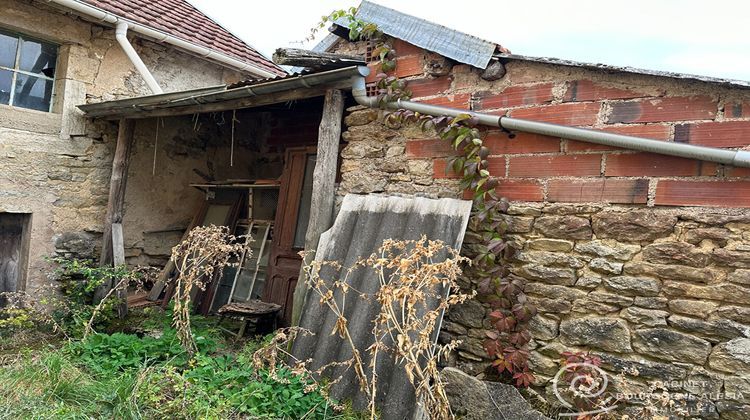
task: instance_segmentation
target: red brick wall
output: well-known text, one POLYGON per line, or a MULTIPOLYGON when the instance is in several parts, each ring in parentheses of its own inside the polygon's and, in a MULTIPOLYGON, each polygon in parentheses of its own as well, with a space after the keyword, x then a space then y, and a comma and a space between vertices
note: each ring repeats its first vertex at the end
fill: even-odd
MULTIPOLYGON (((481 70, 458 64, 445 74, 434 76, 427 71, 438 57, 397 40, 394 46, 398 56, 395 73, 409 82, 413 100, 513 117, 601 130, 616 133, 705 146, 736 149, 750 146, 750 91, 694 81, 652 76, 598 72, 579 68, 515 61, 506 64, 507 74, 499 80, 488 82, 479 77, 481 70)), ((485 143, 492 151, 489 160, 490 172, 503 180, 497 190, 511 200, 558 202, 596 202, 630 204, 741 207, 750 206, 750 169, 731 167, 713 163, 639 152, 557 138, 521 133, 511 140, 504 132, 488 130, 485 135, 485 143)), ((454 174, 444 168, 451 150, 439 140, 423 138, 418 134, 406 140, 406 152, 408 159, 428 159, 433 161, 434 179, 454 178, 454 174)))

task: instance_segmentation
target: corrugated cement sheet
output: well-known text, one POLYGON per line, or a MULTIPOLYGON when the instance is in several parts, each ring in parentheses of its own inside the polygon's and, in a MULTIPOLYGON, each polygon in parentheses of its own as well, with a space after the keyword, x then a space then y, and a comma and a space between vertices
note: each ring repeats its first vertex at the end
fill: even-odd
MULTIPOLYGON (((384 33, 408 42, 417 46, 455 60, 462 63, 471 65, 482 69, 486 68, 496 49, 498 44, 467 34, 457 31, 435 23, 413 16, 367 1, 362 1, 358 9, 356 16, 363 21, 376 24, 379 30, 384 33)), ((346 27, 347 22, 342 22, 342 26, 346 27)))
MULTIPOLYGON (((333 227, 321 236, 316 255, 317 260, 338 262, 345 268, 350 267, 359 259, 375 253, 385 239, 408 240, 418 239, 423 235, 432 240, 441 240, 456 249, 460 249, 471 211, 471 202, 462 200, 394 197, 374 195, 346 195, 333 227)), ((313 331, 314 335, 297 338, 292 353, 301 360, 311 359, 310 367, 315 370, 332 362, 346 360, 351 357, 350 346, 336 335, 331 335, 336 319, 326 306, 320 304, 319 297, 312 292, 308 292, 299 326, 313 331)), ((385 357, 380 357, 377 369, 379 386, 378 405, 384 419, 400 419, 409 418, 415 405, 414 391, 401 366, 397 366, 385 357)), ((350 298, 347 302, 345 314, 349 322, 348 326, 357 347, 369 363, 366 350, 374 341, 371 333, 375 316, 379 313, 379 304, 375 300, 350 298)), ((328 370, 324 375, 330 378, 337 378, 343 374, 343 379, 332 387, 332 396, 342 401, 351 400, 358 409, 366 408, 367 402, 351 369, 347 371, 340 367, 328 370)), ((379 283, 372 270, 359 269, 353 272, 348 281, 352 287, 371 296, 379 289, 379 283)), ((320 277, 327 281, 339 276, 329 267, 320 277)))

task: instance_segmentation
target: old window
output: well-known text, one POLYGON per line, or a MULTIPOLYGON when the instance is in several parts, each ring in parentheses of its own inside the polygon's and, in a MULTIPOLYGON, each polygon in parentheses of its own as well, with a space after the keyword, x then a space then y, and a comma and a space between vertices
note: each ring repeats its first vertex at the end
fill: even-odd
POLYGON ((0 30, 0 104, 43 111, 50 111, 52 100, 55 70, 57 59, 57 46, 52 44, 9 32, 0 30))

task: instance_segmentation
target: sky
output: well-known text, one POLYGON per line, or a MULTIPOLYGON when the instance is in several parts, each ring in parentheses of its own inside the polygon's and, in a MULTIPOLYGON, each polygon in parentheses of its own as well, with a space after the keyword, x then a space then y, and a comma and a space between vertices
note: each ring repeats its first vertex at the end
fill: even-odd
MULTIPOLYGON (((557 0, 504 1, 500 0, 463 0, 456 2, 441 0, 374 0, 374 2, 410 14, 501 44, 516 54, 558 58, 579 61, 743 80, 750 81, 750 1, 730 0, 711 2, 703 0, 621 0, 617 1, 557 0)), ((316 42, 303 42, 323 16, 334 10, 357 5, 359 0, 291 0, 262 2, 242 0, 188 0, 195 6, 268 57, 279 47, 311 48, 316 42)), ((320 39, 328 32, 324 29, 318 32, 320 39)))

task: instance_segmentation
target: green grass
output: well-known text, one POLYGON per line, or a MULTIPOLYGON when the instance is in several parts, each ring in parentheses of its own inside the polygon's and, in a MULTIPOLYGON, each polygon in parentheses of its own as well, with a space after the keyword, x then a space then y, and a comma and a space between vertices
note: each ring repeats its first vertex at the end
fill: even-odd
POLYGON ((148 315, 131 321, 139 330, 146 328, 149 334, 96 334, 82 341, 50 343, 45 341, 37 348, 20 346, 13 355, 5 354, 0 360, 0 419, 96 419, 105 418, 128 419, 230 419, 234 418, 329 419, 361 418, 349 409, 339 413, 318 386, 281 366, 273 376, 267 369, 253 369, 251 354, 260 344, 256 341, 240 345, 226 341, 212 328, 208 320, 198 320, 195 334, 199 337, 199 353, 191 359, 183 352, 165 314, 148 315))

